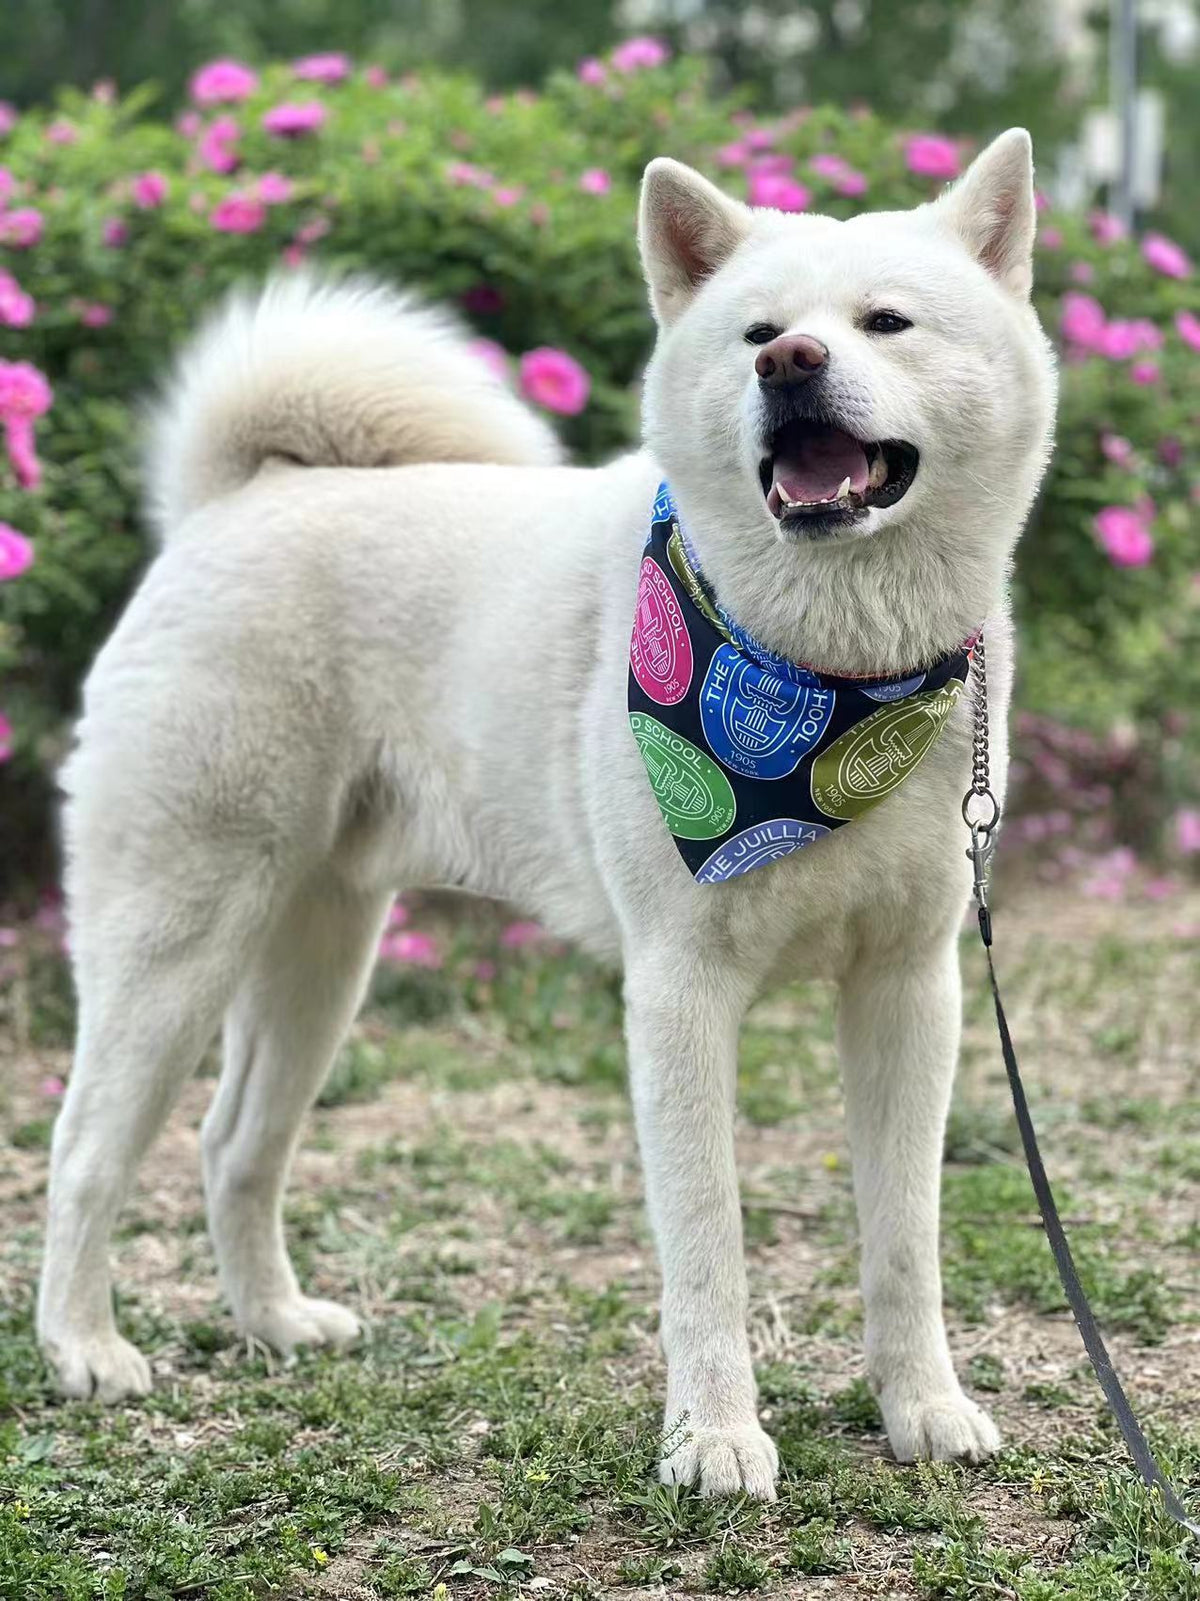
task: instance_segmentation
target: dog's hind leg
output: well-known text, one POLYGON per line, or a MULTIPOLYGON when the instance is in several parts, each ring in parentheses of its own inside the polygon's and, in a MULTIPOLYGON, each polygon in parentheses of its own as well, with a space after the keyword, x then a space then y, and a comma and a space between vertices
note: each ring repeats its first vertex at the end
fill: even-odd
POLYGON ((113 863, 120 850, 110 850, 102 865, 91 851, 73 894, 71 936, 79 1004, 76 1056, 52 1146, 46 1247, 38 1302, 38 1333, 43 1350, 66 1395, 110 1401, 149 1390, 151 1374, 143 1356, 117 1332, 111 1302, 108 1249, 113 1224, 143 1155, 218 1027, 247 945, 265 913, 270 889, 247 871, 234 884, 225 864, 175 842, 176 872, 159 872, 157 861, 113 863))
POLYGON ((202 1136, 209 1223, 222 1281, 240 1330, 286 1353, 299 1344, 344 1343, 360 1332, 356 1317, 336 1304, 302 1296, 285 1247, 282 1217, 283 1190, 302 1119, 318 1091, 337 1048, 359 1005, 391 895, 352 890, 326 870, 299 890, 245 974, 225 1019, 223 1072, 202 1136))

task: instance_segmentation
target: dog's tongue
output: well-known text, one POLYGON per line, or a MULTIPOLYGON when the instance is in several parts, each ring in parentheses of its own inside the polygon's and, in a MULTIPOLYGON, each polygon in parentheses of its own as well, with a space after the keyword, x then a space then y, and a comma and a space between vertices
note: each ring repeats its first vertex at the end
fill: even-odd
POLYGON ((835 498, 844 481, 849 477, 851 490, 861 494, 867 489, 869 470, 865 450, 859 441, 841 430, 830 427, 810 427, 790 438, 785 432, 773 461, 773 485, 783 499, 796 502, 816 502, 835 498))

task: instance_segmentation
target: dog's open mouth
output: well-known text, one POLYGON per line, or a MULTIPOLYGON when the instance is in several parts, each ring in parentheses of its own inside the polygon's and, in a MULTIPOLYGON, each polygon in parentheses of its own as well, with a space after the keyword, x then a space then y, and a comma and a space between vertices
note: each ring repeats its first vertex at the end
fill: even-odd
POLYGON ((861 519, 870 507, 888 507, 901 500, 915 479, 920 454, 913 445, 897 440, 868 442, 827 423, 792 419, 770 435, 769 453, 761 459, 759 474, 769 513, 783 524, 791 522, 798 532, 821 533, 861 519))

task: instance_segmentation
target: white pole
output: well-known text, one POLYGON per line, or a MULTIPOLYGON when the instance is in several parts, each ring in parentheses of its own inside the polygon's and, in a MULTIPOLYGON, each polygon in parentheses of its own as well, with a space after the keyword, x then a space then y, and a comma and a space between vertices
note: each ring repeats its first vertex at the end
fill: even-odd
POLYGON ((1136 157, 1137 91, 1137 0, 1110 0, 1110 98, 1118 135, 1119 152, 1116 176, 1110 188, 1110 209, 1128 228, 1133 225, 1135 207, 1134 190, 1136 157))

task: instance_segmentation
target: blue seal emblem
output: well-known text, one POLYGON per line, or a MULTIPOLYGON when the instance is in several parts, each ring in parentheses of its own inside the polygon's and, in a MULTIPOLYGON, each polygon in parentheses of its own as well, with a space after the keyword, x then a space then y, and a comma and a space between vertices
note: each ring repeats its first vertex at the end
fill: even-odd
POLYGON ((822 686, 801 686, 773 673, 747 657, 733 645, 723 644, 713 653, 699 696, 700 723, 711 750, 728 769, 752 778, 770 780, 783 778, 795 771, 805 753, 817 744, 829 726, 836 699, 835 691, 822 686))
POLYGON ((899 681, 858 686, 862 694, 875 701, 884 702, 893 702, 904 698, 920 688, 928 675, 923 672, 916 675, 899 681))
POLYGON ((779 818, 745 828, 716 849, 694 875, 696 884, 711 884, 723 882, 780 859, 829 834, 831 830, 826 825, 789 818, 779 818))

